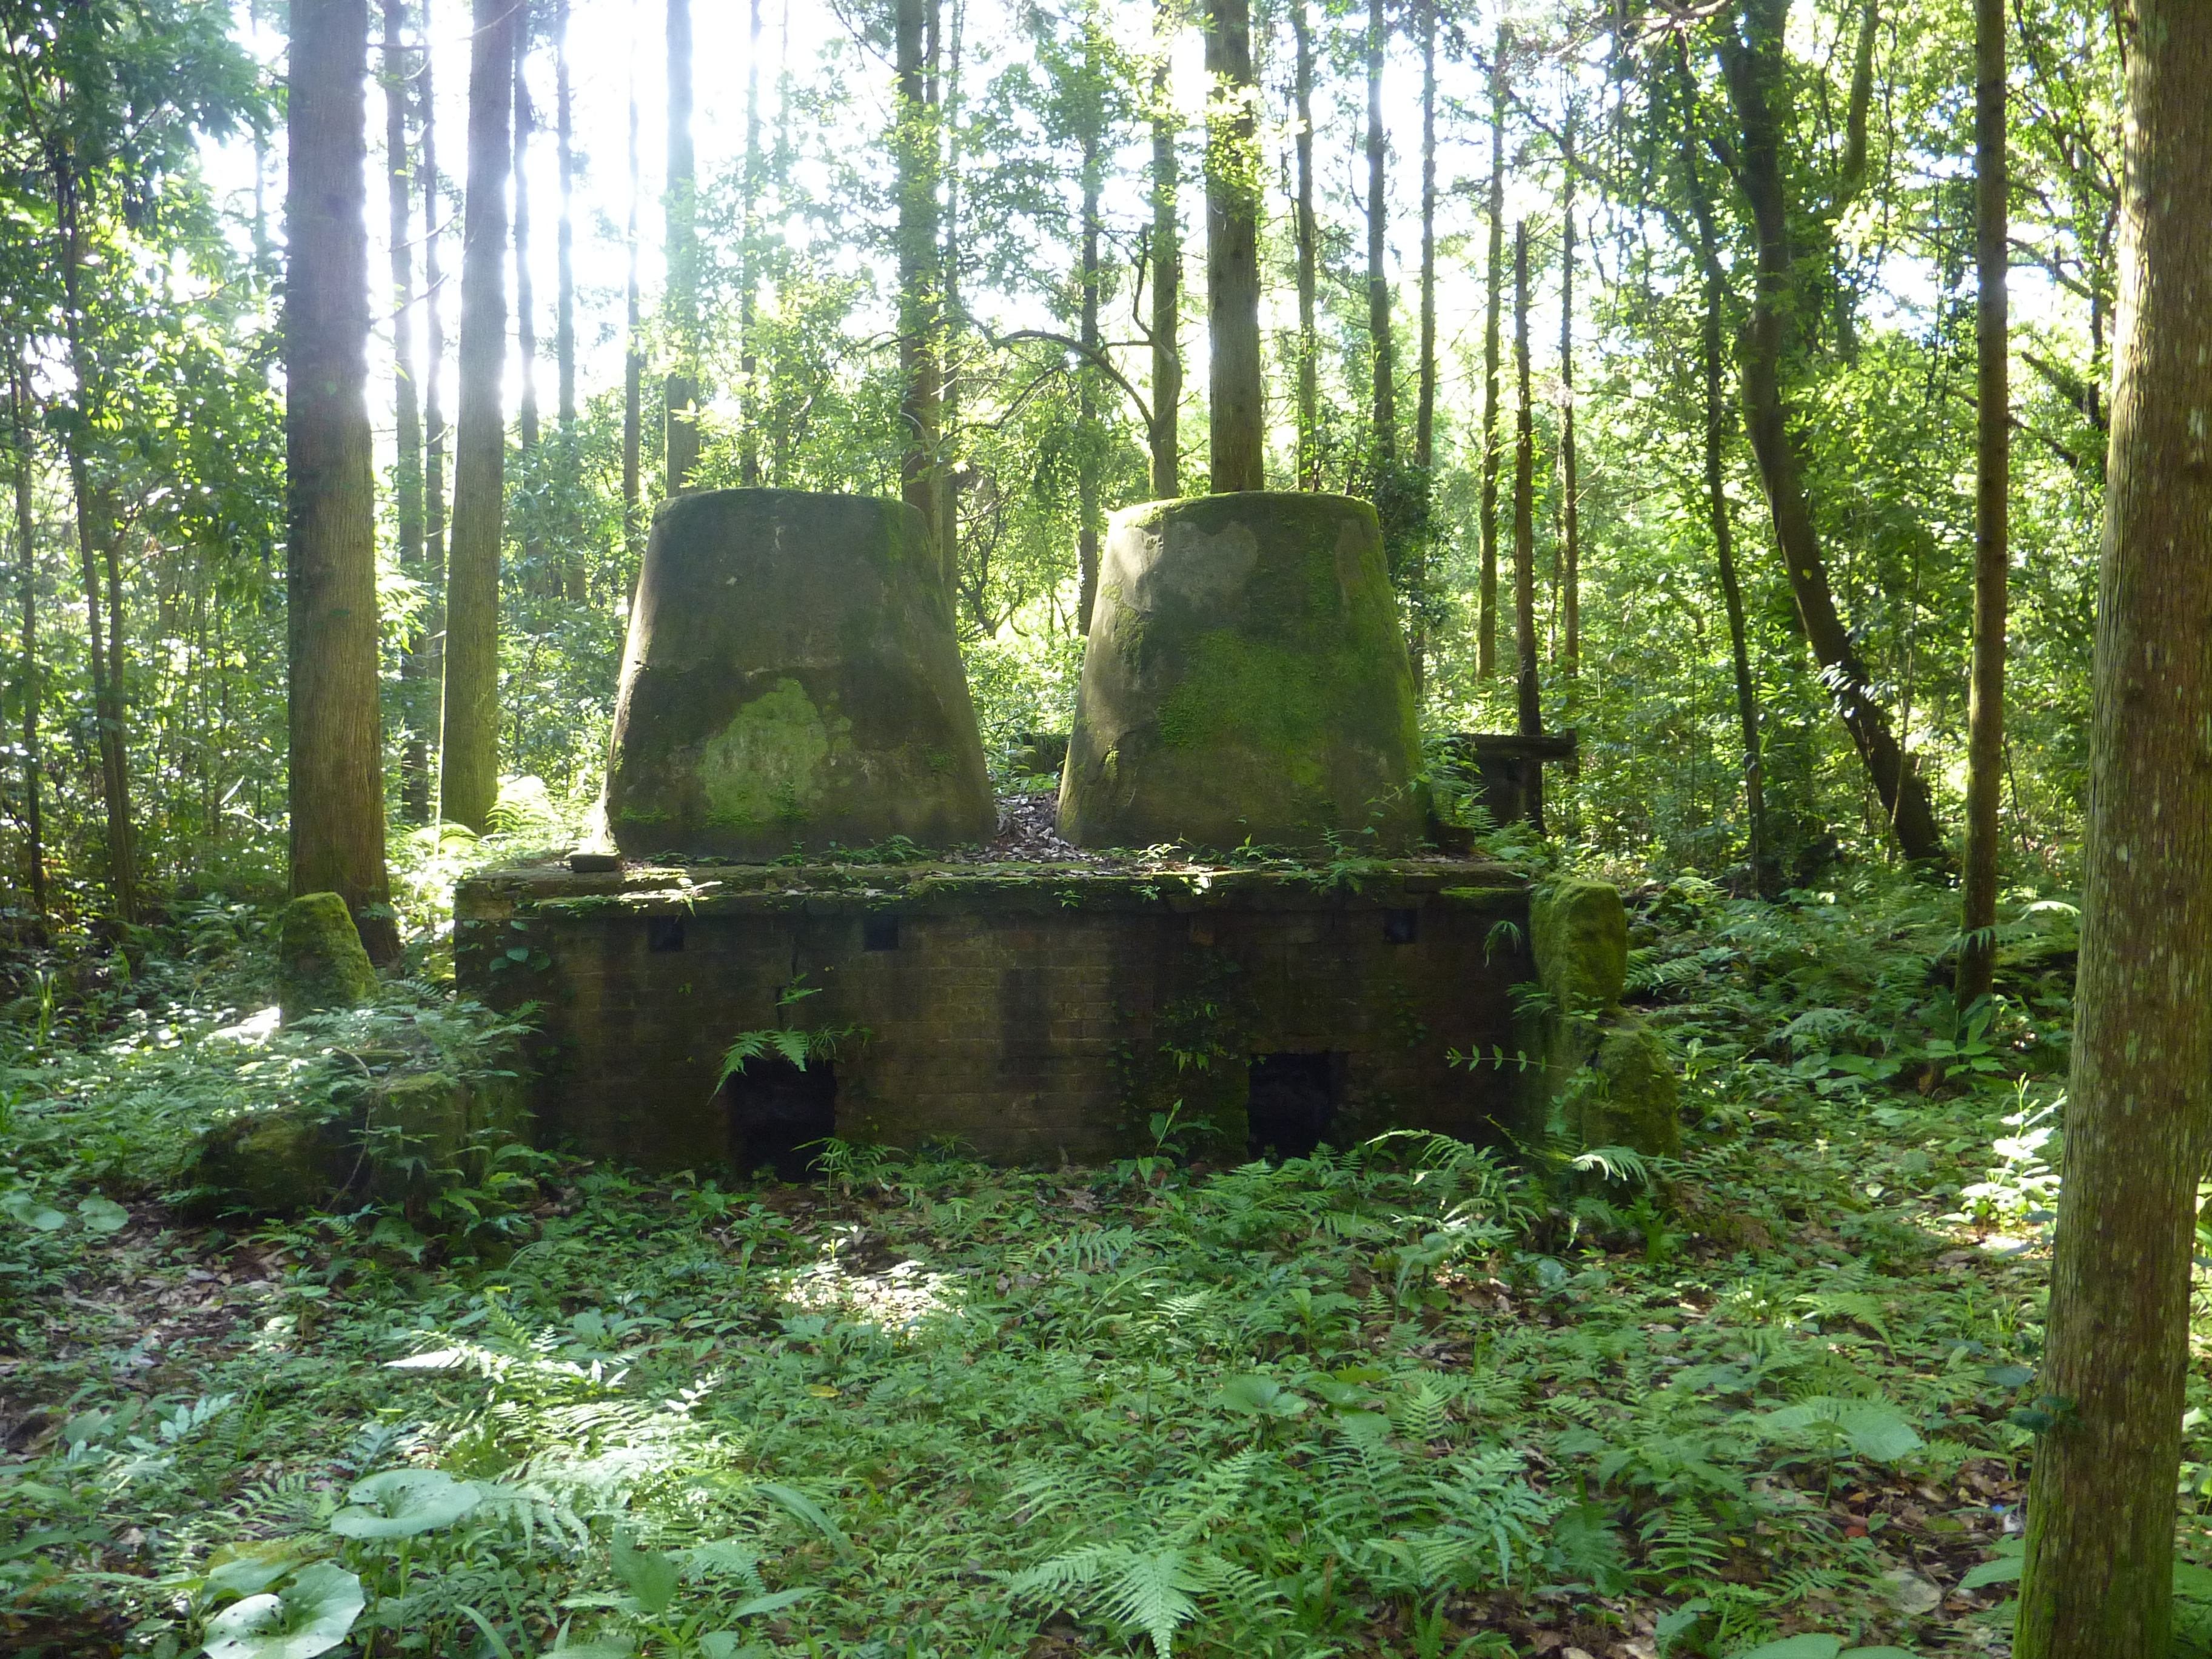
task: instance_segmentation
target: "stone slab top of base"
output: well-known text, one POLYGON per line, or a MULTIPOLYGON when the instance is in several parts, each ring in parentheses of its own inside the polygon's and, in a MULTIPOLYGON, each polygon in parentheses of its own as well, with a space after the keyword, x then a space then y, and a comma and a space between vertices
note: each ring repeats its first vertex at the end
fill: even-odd
POLYGON ((556 861, 486 872, 465 878, 456 887, 455 915, 473 921, 529 915, 580 920, 593 915, 726 915, 945 909, 1025 911, 1251 908, 1316 908, 1316 903, 1366 909, 1437 903, 1483 909, 1526 895, 1528 881, 1505 866, 1488 861, 1426 857, 1362 861, 1355 870, 1320 865, 1205 865, 1180 860, 1104 868, 1096 862, 976 864, 632 864, 617 870, 578 872, 556 861))

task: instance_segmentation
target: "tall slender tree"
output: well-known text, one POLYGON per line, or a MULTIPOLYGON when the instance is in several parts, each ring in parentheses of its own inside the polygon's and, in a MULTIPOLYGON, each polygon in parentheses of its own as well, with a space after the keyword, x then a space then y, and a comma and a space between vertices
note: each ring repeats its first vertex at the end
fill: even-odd
POLYGON ((1753 299, 1739 355, 1747 428, 1768 501, 1777 544, 1804 631, 1834 708, 1875 787, 1893 836, 1906 860, 1924 864, 1940 861, 1944 848, 1927 788, 1896 734, 1833 599, 1785 374, 1801 353, 1806 279, 1828 255, 1826 235, 1806 227, 1831 224, 1864 185, 1874 31, 1863 24, 1847 110, 1844 154, 1835 187, 1815 214, 1793 213, 1791 161, 1784 149, 1789 65, 1785 39, 1791 0, 1747 0, 1718 29, 1719 55, 1738 131, 1730 146, 1735 180, 1751 213, 1758 253, 1753 299))
POLYGON ((1414 465, 1425 470, 1433 466, 1435 403, 1437 380, 1436 279, 1437 146, 1436 141, 1437 0, 1418 0, 1422 34, 1421 244, 1419 280, 1419 331, 1414 465))
POLYGON ((627 148, 629 198, 624 232, 626 264, 623 401, 622 455, 625 548, 629 568, 637 568, 642 529, 641 489, 642 388, 645 367, 641 320, 639 223, 641 188, 639 100, 633 52, 628 101, 627 148))
POLYGON ((505 448, 501 382, 506 355, 506 266, 513 73, 519 20, 514 0, 474 0, 468 100, 468 142, 459 361, 459 395, 448 577, 441 803, 441 817, 481 833, 487 828, 498 787, 499 596, 505 448))
MULTIPOLYGON (((579 466, 576 396, 575 290, 574 267, 574 109, 568 52, 571 0, 555 0, 556 137, 559 204, 556 227, 556 349, 557 383, 556 411, 564 502, 579 466)), ((581 531, 573 507, 565 507, 562 515, 563 584, 570 600, 581 603, 587 597, 580 550, 581 531)))
POLYGON ((422 823, 432 818, 434 776, 442 744, 441 692, 446 631, 447 533, 446 459, 448 432, 443 412, 442 389, 445 354, 441 249, 447 225, 444 198, 436 160, 433 63, 429 46, 431 0, 419 0, 422 43, 416 82, 422 216, 424 347, 422 388, 424 518, 424 596, 421 661, 416 665, 425 758, 419 774, 420 796, 409 799, 410 816, 422 823))
POLYGON ((1180 338, 1182 244, 1177 143, 1180 123, 1171 99, 1171 52, 1180 26, 1182 0, 1156 0, 1153 14, 1151 137, 1152 147, 1151 181, 1153 216, 1149 255, 1152 290, 1150 328, 1152 418, 1150 434, 1150 492, 1156 500, 1173 499, 1181 494, 1179 427, 1182 374, 1180 338))
POLYGON ((1319 344, 1316 323, 1318 231, 1315 199, 1313 107, 1314 51, 1305 0, 1291 0, 1291 16, 1295 40, 1294 94, 1296 103, 1297 202, 1295 223, 1298 320, 1297 359, 1297 440, 1296 486, 1302 490, 1318 490, 1320 473, 1318 392, 1319 344))
POLYGON ((283 319, 288 494, 286 579, 289 677, 290 883, 295 894, 334 890, 344 897, 373 959, 387 962, 398 950, 386 873, 379 680, 375 516, 367 386, 368 265, 366 214, 368 0, 294 0, 286 217, 289 266, 283 319))
MULTIPOLYGON (((1514 580, 1516 658, 1516 731, 1523 736, 1540 735, 1542 728, 1534 592, 1534 430, 1528 319, 1528 238, 1525 221, 1516 225, 1514 252, 1515 357, 1518 394, 1513 495, 1514 580)), ((1531 763, 1527 796, 1532 823, 1540 834, 1543 829, 1540 768, 1531 763)))
POLYGON ((2138 0, 2127 58, 2119 289, 2089 746, 2089 813, 2082 873, 2083 916, 2061 1193, 2039 1392, 2061 1403, 2034 1450, 2014 1653, 2021 1659, 2109 1659, 2169 1651, 2175 1501, 2190 1340, 2197 1197, 2212 1139, 2212 768, 2204 762, 2212 706, 2212 476, 2204 416, 2204 365, 2212 360, 2212 312, 2203 291, 2212 247, 2212 9, 2193 0, 2138 0))
POLYGON ((687 491, 700 454, 699 288, 695 149, 692 130, 694 54, 690 0, 666 0, 666 173, 664 245, 666 271, 665 301, 671 367, 664 380, 665 495, 671 499, 687 491))
POLYGON ((1478 581, 1477 672, 1486 679, 1497 672, 1498 548, 1497 495, 1500 459, 1498 422, 1502 289, 1504 272, 1504 204, 1507 95, 1506 64, 1511 37, 1502 24, 1498 31, 1491 68, 1492 108, 1484 362, 1483 447, 1480 507, 1480 560, 1478 581))
POLYGON ((2009 397, 2008 379, 2008 219, 2007 142, 2006 9, 2002 0, 1977 0, 1977 495, 1974 616, 1970 680, 1968 763, 1961 927, 1955 994, 1962 1006, 1988 994, 1992 981, 2000 840, 1999 794, 2002 761, 2008 576, 2009 397))
POLYGON ((32 436, 29 377, 20 348, 11 348, 9 362, 12 465, 21 629, 21 752, 27 882, 38 937, 42 942, 49 927, 43 804, 43 758, 40 719, 42 684, 38 645, 37 586, 37 528, 32 486, 35 459, 32 436))
MULTIPOLYGON (((527 78, 536 11, 532 0, 515 0, 517 12, 513 79, 512 220, 515 341, 519 370, 517 433, 520 454, 526 465, 538 447, 541 434, 537 384, 538 339, 535 318, 532 246, 532 207, 529 173, 530 142, 538 121, 527 78)), ((526 583, 532 594, 544 598, 555 590, 541 513, 532 509, 524 514, 523 571, 526 583)))
POLYGON ((1561 671, 1570 681, 1578 674, 1580 647, 1579 586, 1579 485, 1575 427, 1577 415, 1573 370, 1575 246, 1574 197, 1577 169, 1574 145, 1576 112, 1570 90, 1563 131, 1560 374, 1562 385, 1560 423, 1561 542, 1559 568, 1561 588, 1561 671))
POLYGON ((1377 470, 1389 465, 1396 458, 1395 359, 1388 268, 1387 136, 1382 111, 1382 82, 1389 33, 1384 0, 1369 0, 1366 45, 1368 119, 1365 143, 1367 167, 1367 305, 1372 366, 1371 441, 1377 470))
MULTIPOLYGON (((405 0, 383 0, 382 75, 385 95, 386 172, 395 397, 395 549, 401 571, 420 584, 423 578, 423 484, 420 404, 412 345, 412 185, 406 124, 412 88, 404 33, 405 0)), ((410 628, 403 660, 402 718, 405 725, 401 766, 403 811, 412 822, 426 822, 429 793, 425 709, 434 694, 423 680, 424 632, 420 613, 410 628)))
POLYGON ((744 148, 742 184, 739 315, 740 374, 744 407, 740 436, 740 483, 750 487, 761 483, 758 407, 759 400, 757 319, 761 270, 760 200, 763 174, 759 100, 759 70, 763 24, 761 0, 750 0, 744 112, 744 148))
POLYGON ((1211 489, 1216 493, 1264 489, 1264 412, 1259 319, 1261 284, 1257 244, 1260 167, 1256 148, 1256 89, 1251 51, 1249 0, 1207 0, 1206 64, 1210 82, 1206 156, 1210 465, 1211 489))
POLYGON ((1100 204, 1103 181, 1103 114, 1097 47, 1098 30, 1103 21, 1093 12, 1085 12, 1083 68, 1076 100, 1081 145, 1081 189, 1079 331, 1085 361, 1077 368, 1078 416, 1077 448, 1079 557, 1079 629, 1087 639, 1097 586, 1101 521, 1100 479, 1101 434, 1098 428, 1095 362, 1100 354, 1100 204))
MULTIPOLYGON (((941 359, 942 295, 939 252, 939 142, 930 104, 927 46, 935 34, 939 0, 896 0, 895 37, 897 103, 894 138, 898 178, 899 328, 904 442, 902 473, 902 497, 920 512, 934 535, 940 526, 941 359)), ((956 572, 942 562, 939 568, 949 590, 956 572)))

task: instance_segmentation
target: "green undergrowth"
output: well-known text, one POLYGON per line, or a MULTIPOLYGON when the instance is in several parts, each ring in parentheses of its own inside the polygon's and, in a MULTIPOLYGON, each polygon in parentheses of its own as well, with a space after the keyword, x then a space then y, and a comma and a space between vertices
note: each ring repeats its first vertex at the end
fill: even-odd
MULTIPOLYGON (((1757 905, 1681 882, 1638 896, 1631 984, 1685 1070, 1685 1157, 1663 1167, 1567 1146, 1506 1156, 1410 1133, 1273 1167, 1193 1168, 1160 1152, 1108 1169, 999 1170, 944 1149, 828 1148, 814 1186, 651 1180, 609 1166, 544 1158, 441 1215, 378 1209, 189 1228, 168 1207, 191 1121, 240 1095, 309 1086, 345 1062, 331 1032, 287 1034, 242 1057, 235 1005, 87 1016, 59 1042, 20 1042, 6 1077, 13 1127, 0 1176, 0 1646, 19 1652, 256 1655, 636 1656, 1528 1655, 1577 1647, 1595 1659, 2000 1651, 2027 1460, 2053 1407, 2036 1387, 2071 913, 2022 897, 2007 914, 2000 1000, 1959 1017, 1945 1000, 1945 897, 1886 885, 1757 905)), ((402 996, 370 1020, 420 1019, 402 996)))

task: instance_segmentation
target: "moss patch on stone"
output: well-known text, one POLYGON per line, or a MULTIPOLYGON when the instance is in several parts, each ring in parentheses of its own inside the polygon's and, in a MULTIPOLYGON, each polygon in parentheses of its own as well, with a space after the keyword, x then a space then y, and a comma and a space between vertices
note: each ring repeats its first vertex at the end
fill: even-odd
POLYGON ((803 823, 825 792, 824 765, 849 732, 851 722, 818 709, 798 680, 780 678, 769 692, 742 706, 726 727, 702 746, 696 771, 710 826, 744 828, 803 823))
POLYGON ((1557 1008, 1566 1013, 1601 1016, 1618 1006, 1626 983, 1627 927, 1625 908, 1618 890, 1605 882, 1566 877, 1540 886, 1531 896, 1530 916, 1532 944, 1544 988, 1557 1008))
POLYGON ((343 898, 335 892, 306 894, 289 902, 279 915, 277 934, 279 999, 283 1019, 289 1020, 310 1012, 361 1006, 374 996, 378 981, 343 898))

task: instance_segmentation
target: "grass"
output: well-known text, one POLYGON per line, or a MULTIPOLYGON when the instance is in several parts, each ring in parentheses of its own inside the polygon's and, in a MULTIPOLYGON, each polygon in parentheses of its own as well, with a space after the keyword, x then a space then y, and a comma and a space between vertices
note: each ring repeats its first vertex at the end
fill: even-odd
POLYGON ((1517 1164, 1432 1138, 1403 1135, 1274 1168, 1194 1169, 1163 1156, 1093 1170, 991 1170, 945 1149, 829 1148, 817 1185, 715 1185, 556 1158, 431 1220, 399 1210, 186 1226, 168 1203, 191 1124, 247 1095, 316 1088, 341 1059, 312 1035, 276 1038, 243 1073, 232 1027, 255 968, 251 939, 176 951, 119 1000, 82 1007, 8 1071, 11 1164, 0 1170, 0 1648, 56 1655, 315 1652, 396 1655, 1098 1655, 1736 1656, 1799 1635, 1924 1654, 2005 1650, 2004 1559, 2040 1417, 2035 1380, 2054 1140, 2038 1139, 2063 1073, 2068 914, 2015 906, 2002 1005, 1960 1019, 1941 994, 1943 901, 1887 886, 1761 907, 1686 882, 1641 897, 1632 980, 1685 1066, 1686 1156, 1662 1170, 1577 1167, 1568 1147, 1517 1164))

